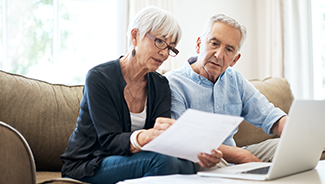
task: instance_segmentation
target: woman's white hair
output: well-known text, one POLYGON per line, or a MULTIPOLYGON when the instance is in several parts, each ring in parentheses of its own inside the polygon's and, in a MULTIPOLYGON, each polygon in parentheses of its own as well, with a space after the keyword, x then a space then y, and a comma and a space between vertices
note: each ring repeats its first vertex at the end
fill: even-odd
POLYGON ((146 33, 159 31, 159 33, 163 35, 167 38, 171 36, 172 36, 172 41, 176 43, 176 45, 177 45, 181 37, 181 31, 180 27, 178 23, 172 14, 164 10, 158 8, 154 6, 150 6, 143 9, 139 12, 136 15, 130 23, 128 29, 127 34, 129 42, 129 49, 132 50, 133 46, 131 40, 131 33, 132 29, 137 28, 139 31, 141 40, 144 37, 146 33))
POLYGON ((240 50, 243 44, 246 37, 247 31, 245 27, 239 23, 234 19, 230 17, 223 14, 218 14, 213 16, 207 21, 207 22, 203 31, 202 37, 205 38, 211 33, 212 29, 213 26, 215 22, 222 22, 239 30, 241 34, 241 40, 239 46, 239 50, 240 50))

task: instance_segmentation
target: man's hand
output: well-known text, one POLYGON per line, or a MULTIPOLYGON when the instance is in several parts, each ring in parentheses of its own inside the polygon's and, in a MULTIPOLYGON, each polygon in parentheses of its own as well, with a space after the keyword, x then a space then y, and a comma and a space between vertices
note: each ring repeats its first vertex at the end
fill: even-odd
POLYGON ((284 116, 282 117, 272 126, 271 131, 275 134, 279 136, 281 136, 285 123, 287 119, 287 116, 284 116))
POLYGON ((211 154, 203 153, 199 153, 197 156, 200 161, 197 163, 203 167, 208 168, 209 168, 213 167, 220 162, 223 155, 221 151, 217 150, 213 150, 212 149, 211 154))
POLYGON ((227 162, 237 164, 252 162, 261 162, 261 160, 259 159, 254 155, 250 152, 244 149, 232 146, 224 145, 222 144, 218 149, 223 152, 223 157, 227 162))

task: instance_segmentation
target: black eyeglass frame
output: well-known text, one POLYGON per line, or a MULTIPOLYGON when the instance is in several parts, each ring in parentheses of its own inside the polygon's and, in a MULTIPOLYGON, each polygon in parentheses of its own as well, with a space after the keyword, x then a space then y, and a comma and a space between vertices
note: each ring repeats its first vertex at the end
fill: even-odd
POLYGON ((157 38, 149 33, 146 33, 145 35, 154 41, 154 45, 158 48, 162 50, 166 49, 167 47, 169 50, 169 55, 173 57, 178 56, 176 55, 180 52, 174 47, 172 47, 165 42, 164 40, 157 38), (166 47, 162 48, 162 47, 157 46, 156 41, 159 40, 165 43, 166 47))

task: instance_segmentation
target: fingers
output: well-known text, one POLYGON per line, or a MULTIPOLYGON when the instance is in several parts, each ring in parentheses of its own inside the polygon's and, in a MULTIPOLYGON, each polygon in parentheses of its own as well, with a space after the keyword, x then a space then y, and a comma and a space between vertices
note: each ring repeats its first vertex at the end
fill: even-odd
POLYGON ((200 153, 198 156, 198 157, 200 161, 198 162, 202 167, 209 168, 214 167, 217 163, 218 162, 214 162, 211 158, 212 156, 208 154, 204 153, 200 153))
POLYGON ((158 118, 157 118, 155 122, 154 129, 158 130, 162 130, 163 131, 170 127, 176 120, 169 118, 164 118, 160 117, 158 118))
POLYGON ((139 134, 138 138, 139 144, 143 146, 144 145, 148 143, 154 139, 158 136, 168 128, 172 125, 175 120, 173 120, 169 118, 157 118, 156 120, 153 128, 148 129, 142 133, 139 134))
POLYGON ((217 158, 218 158, 219 162, 220 162, 220 161, 223 156, 222 152, 219 150, 212 150, 211 152, 214 157, 217 158))
POLYGON ((170 126, 177 120, 175 120, 170 118, 158 117, 155 122, 155 124, 165 125, 169 127, 170 126))
POLYGON ((156 119, 153 129, 151 137, 152 135, 152 139, 153 138, 157 137, 159 135, 171 126, 176 120, 170 118, 166 118, 160 117, 156 119))
POLYGON ((216 164, 218 164, 221 160, 222 156, 222 152, 218 150, 213 150, 212 149, 211 154, 203 153, 198 154, 198 158, 200 161, 198 162, 202 167, 209 168, 216 166, 216 164))

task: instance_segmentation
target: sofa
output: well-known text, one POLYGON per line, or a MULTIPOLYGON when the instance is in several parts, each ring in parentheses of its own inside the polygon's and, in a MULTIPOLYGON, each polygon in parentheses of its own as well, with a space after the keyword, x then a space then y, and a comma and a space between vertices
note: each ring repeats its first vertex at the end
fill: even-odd
MULTIPOLYGON (((72 86, 59 84, 53 84, 2 71, 0 71, 0 120, 5 128, 0 128, 0 173, 0 183, 83 183, 76 180, 68 179, 63 179, 60 172, 62 164, 59 157, 65 150, 69 137, 76 126, 76 121, 79 111, 79 104, 82 98, 83 85, 77 85, 72 86), (20 143, 14 142, 13 133, 17 137, 20 143), (23 148, 19 149, 17 148, 23 144, 23 148), (25 151, 27 156, 21 156, 25 151), (8 130, 12 131, 8 133, 3 133, 8 130)), ((284 78, 268 78, 263 80, 251 80, 250 82, 276 106, 287 112, 294 98, 291 91, 289 83, 284 78)), ((235 136, 235 140, 238 146, 243 146, 263 141, 275 137, 267 135, 260 129, 244 121, 239 127, 239 131, 235 136)), ((325 155, 323 152, 321 159, 325 159, 325 155)))

